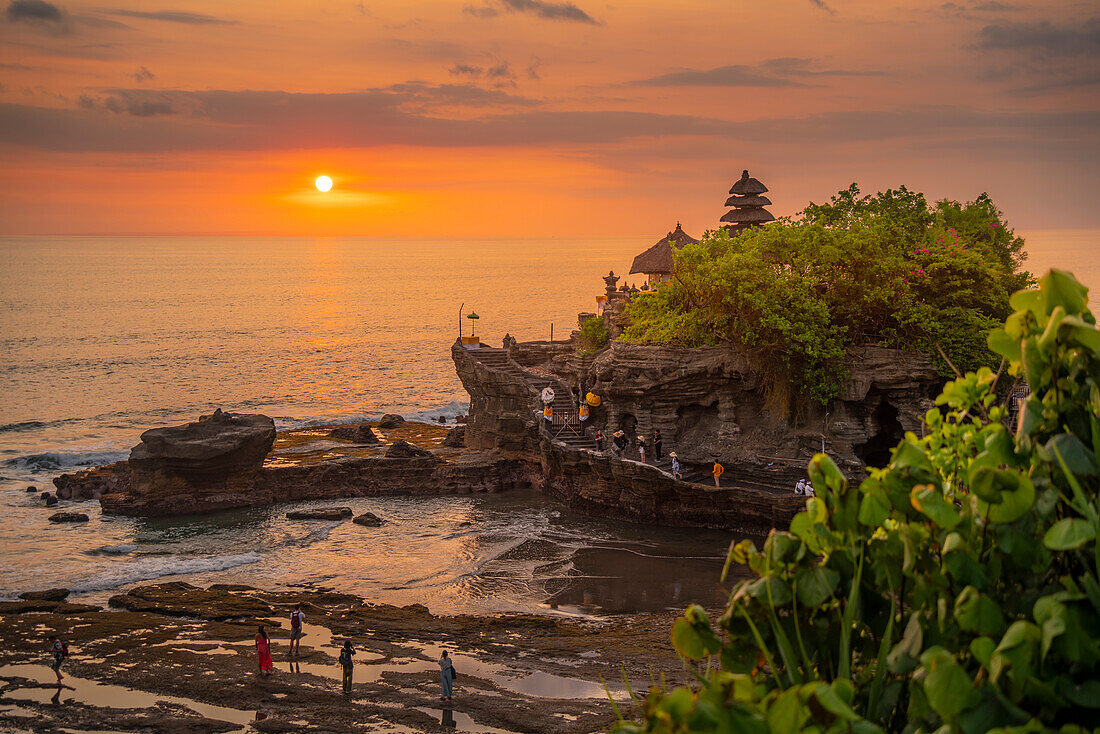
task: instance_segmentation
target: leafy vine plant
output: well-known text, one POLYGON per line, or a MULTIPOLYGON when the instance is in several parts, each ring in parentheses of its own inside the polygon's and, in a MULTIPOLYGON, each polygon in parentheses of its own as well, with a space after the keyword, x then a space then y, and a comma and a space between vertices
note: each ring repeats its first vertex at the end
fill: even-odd
POLYGON ((754 574, 733 586, 725 612, 713 623, 701 607, 691 606, 672 628, 672 645, 697 671, 695 685, 668 690, 656 685, 637 704, 633 719, 621 718, 612 729, 618 734, 641 732, 998 732, 1095 731, 1100 721, 1100 507, 1100 332, 1087 306, 1087 290, 1069 273, 1054 269, 1040 279, 1038 289, 1017 291, 1011 298, 1012 314, 987 339, 991 349, 1005 358, 1007 375, 1026 381, 1030 391, 1011 430, 994 388, 1001 376, 984 367, 948 382, 925 418, 927 436, 905 435, 887 467, 874 469, 858 486, 852 485, 825 454, 814 456, 808 468, 816 493, 786 531, 773 531, 761 550, 745 539, 731 545, 722 580, 733 564, 747 564, 754 574))

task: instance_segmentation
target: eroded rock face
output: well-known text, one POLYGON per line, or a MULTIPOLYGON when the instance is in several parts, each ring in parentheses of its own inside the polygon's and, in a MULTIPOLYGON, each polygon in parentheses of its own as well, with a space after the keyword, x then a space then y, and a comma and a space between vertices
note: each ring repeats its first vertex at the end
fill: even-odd
POLYGON ((273 419, 264 415, 225 413, 219 409, 213 414, 184 425, 149 430, 142 434, 141 443, 132 449, 128 463, 130 482, 128 491, 102 495, 100 499, 105 512, 137 515, 180 514, 241 506, 237 496, 254 488, 265 457, 273 445, 276 433, 273 419))
POLYGON ((385 454, 386 458, 426 458, 435 459, 434 454, 430 451, 418 447, 404 440, 399 439, 394 441, 385 454))
POLYGON ((466 431, 465 426, 459 425, 449 431, 447 435, 440 444, 443 446, 453 448, 461 448, 465 447, 465 435, 466 431))
POLYGON ((130 474, 127 462, 116 462, 115 464, 87 469, 70 474, 63 474, 53 480, 58 498, 69 500, 84 499, 97 499, 104 494, 129 491, 130 485, 130 474))

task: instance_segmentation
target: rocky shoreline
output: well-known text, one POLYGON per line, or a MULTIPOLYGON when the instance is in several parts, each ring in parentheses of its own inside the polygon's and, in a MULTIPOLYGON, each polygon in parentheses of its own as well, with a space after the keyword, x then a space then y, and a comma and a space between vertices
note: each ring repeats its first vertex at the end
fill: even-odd
POLYGON ((56 599, 6 603, 0 610, 0 730, 66 731, 75 729, 156 732, 295 731, 299 730, 425 732, 450 730, 454 721, 467 730, 569 734, 605 730, 616 717, 600 681, 605 679, 624 714, 633 708, 621 682, 625 673, 635 689, 647 690, 654 675, 664 675, 667 684, 683 683, 690 675, 667 642, 672 615, 656 614, 600 620, 546 615, 437 616, 421 605, 402 607, 369 604, 360 598, 319 588, 271 592, 241 586, 215 585, 205 589, 177 582, 133 588, 110 599, 109 610, 56 599), (442 648, 451 651, 459 674, 453 706, 440 706, 437 658, 442 648), (271 677, 257 677, 253 639, 258 623, 268 624, 276 671, 271 677), (66 641, 72 654, 63 667, 69 688, 58 689, 46 664, 51 633, 66 641), (354 693, 340 694, 337 648, 345 638, 357 648, 354 693), (286 618, 298 603, 306 614, 306 634, 299 659, 288 656, 286 618))

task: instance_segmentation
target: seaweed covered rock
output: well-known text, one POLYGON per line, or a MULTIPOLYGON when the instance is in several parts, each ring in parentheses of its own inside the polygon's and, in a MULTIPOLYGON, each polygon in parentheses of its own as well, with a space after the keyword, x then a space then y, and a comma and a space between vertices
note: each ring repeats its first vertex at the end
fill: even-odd
POLYGON ((172 616, 183 616, 209 620, 219 620, 260 617, 271 614, 274 610, 268 604, 256 599, 216 589, 203 589, 184 582, 169 582, 160 584, 132 588, 126 593, 113 596, 109 601, 110 606, 136 612, 148 612, 172 616))
POLYGON ((385 456, 388 458, 435 458, 431 452, 399 439, 395 441, 387 450, 385 456))
POLYGON ((384 414, 378 424, 379 428, 386 429, 392 429, 406 422, 402 416, 395 414, 384 414))
POLYGON ((89 516, 84 513, 69 511, 62 511, 54 514, 49 517, 50 523, 68 523, 89 522, 89 516))
POLYGON ((370 512, 366 512, 354 518, 353 522, 357 524, 369 527, 377 527, 382 525, 385 521, 385 520, 370 512))

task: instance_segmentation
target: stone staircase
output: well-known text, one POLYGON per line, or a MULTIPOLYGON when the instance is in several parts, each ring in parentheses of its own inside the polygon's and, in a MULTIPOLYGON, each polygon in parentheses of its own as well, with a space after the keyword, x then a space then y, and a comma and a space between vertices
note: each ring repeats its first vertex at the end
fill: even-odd
MULTIPOLYGON (((511 359, 506 350, 482 346, 481 348, 470 352, 473 357, 487 368, 517 377, 525 381, 536 396, 548 385, 553 389, 555 396, 552 406, 556 420, 553 429, 554 439, 574 449, 596 449, 594 440, 585 433, 582 426, 562 424, 563 421, 576 416, 576 403, 569 388, 556 376, 528 371, 511 359)), ((543 405, 539 399, 538 406, 543 405)))

